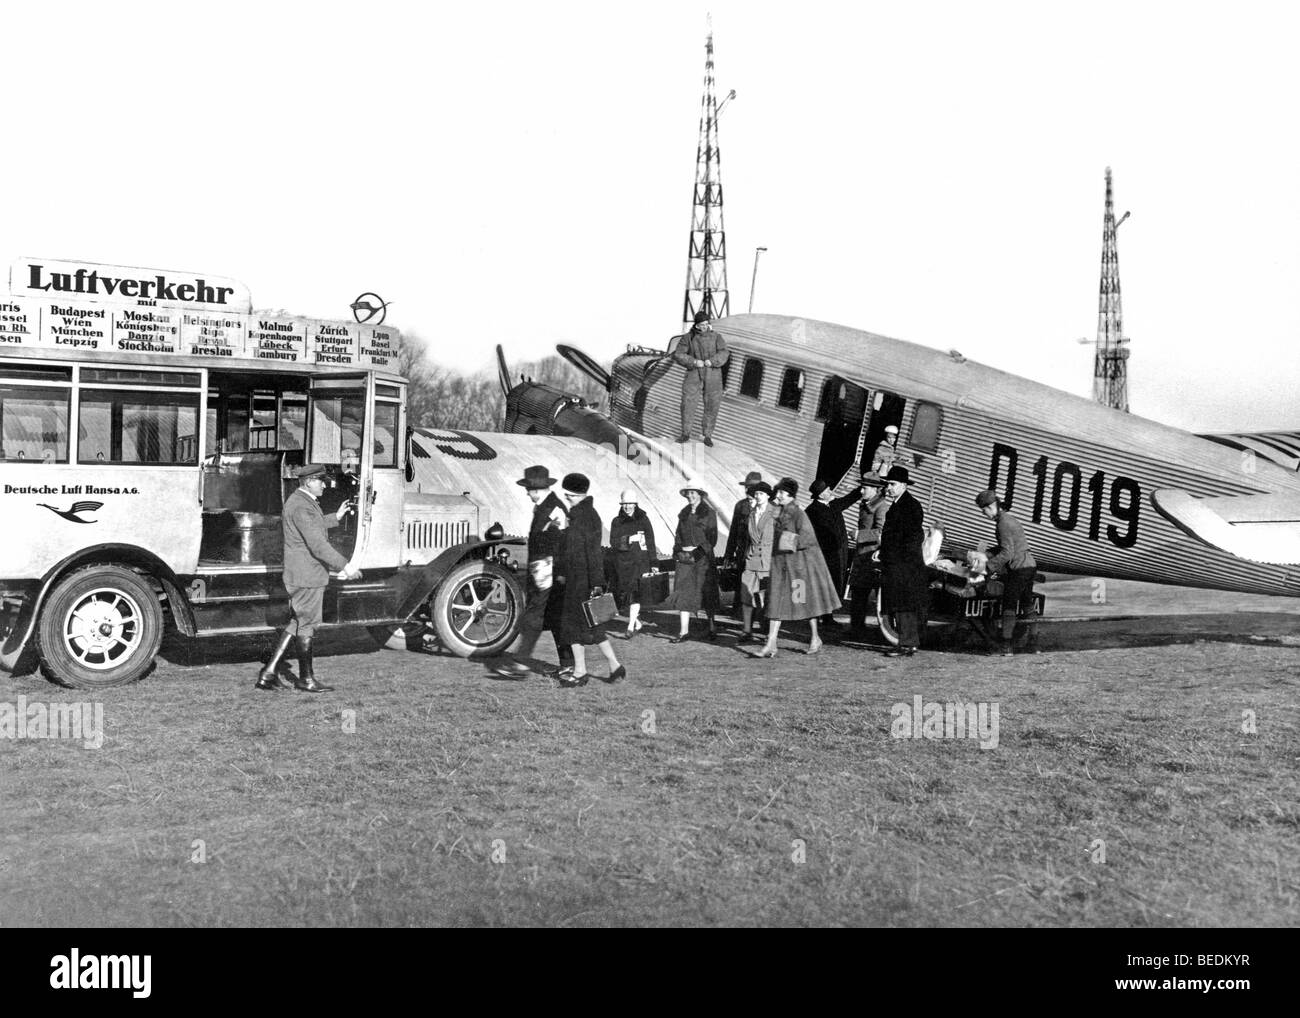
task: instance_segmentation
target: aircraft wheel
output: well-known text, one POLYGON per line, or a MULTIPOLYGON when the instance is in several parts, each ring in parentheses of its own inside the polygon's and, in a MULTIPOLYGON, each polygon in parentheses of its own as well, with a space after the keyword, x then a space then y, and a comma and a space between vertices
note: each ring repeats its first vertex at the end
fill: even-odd
POLYGON ((37 652, 45 675, 73 688, 101 688, 125 684, 142 678, 153 665, 163 634, 163 616, 158 596, 148 581, 134 572, 118 566, 97 565, 70 573, 56 586, 43 609, 37 631, 37 652))
POLYGON ((522 619, 525 602, 525 591, 513 573, 486 559, 472 559, 458 565, 444 578, 433 595, 430 612, 438 637, 446 649, 461 657, 492 657, 503 653, 515 639, 522 619))

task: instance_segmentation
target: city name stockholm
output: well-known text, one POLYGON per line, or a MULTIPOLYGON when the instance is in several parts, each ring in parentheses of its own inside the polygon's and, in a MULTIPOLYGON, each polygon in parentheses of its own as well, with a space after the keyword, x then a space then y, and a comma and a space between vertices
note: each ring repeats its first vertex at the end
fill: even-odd
POLYGON ((176 283, 160 273, 149 280, 102 275, 96 270, 78 269, 74 272, 45 272, 43 265, 29 264, 29 288, 33 290, 92 295, 101 295, 210 304, 226 304, 235 288, 209 285, 202 277, 190 282, 176 283))

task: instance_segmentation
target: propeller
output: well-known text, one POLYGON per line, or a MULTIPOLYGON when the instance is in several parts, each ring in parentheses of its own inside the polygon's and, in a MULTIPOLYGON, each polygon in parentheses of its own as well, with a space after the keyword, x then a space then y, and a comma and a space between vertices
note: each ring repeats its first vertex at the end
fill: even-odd
POLYGON ((496 349, 498 372, 498 379, 504 396, 508 395, 512 387, 509 370, 505 357, 502 345, 498 344, 496 349))
POLYGON ((611 377, 608 371, 588 355, 576 348, 563 344, 558 344, 556 350, 565 360, 599 384, 604 389, 609 390, 611 377))

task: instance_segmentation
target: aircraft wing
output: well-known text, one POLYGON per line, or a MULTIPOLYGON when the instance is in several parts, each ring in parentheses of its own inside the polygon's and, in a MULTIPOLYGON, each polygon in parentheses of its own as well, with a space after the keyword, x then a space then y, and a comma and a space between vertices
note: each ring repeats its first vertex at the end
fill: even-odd
POLYGON ((1300 494, 1276 494, 1198 498, 1178 489, 1157 489, 1151 496, 1154 507, 1181 530, 1205 544, 1245 560, 1263 564, 1282 565, 1300 565, 1300 494))

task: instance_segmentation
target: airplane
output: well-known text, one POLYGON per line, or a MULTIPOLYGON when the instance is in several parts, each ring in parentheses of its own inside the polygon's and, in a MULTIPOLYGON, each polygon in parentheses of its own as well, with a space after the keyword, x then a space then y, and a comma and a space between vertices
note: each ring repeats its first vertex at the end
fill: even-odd
POLYGON ((765 477, 792 476, 804 487, 820 476, 838 496, 855 488, 859 470, 873 465, 891 424, 897 431, 896 462, 908 468, 929 524, 943 532, 942 552, 977 549, 992 537, 990 524, 973 506, 976 493, 992 487, 1022 522, 1040 570, 1262 594, 1300 596, 1300 431, 1198 436, 946 353, 850 327, 790 316, 744 314, 712 322, 731 350, 713 448, 677 443, 683 370, 664 349, 630 345, 608 371, 580 350, 560 345, 557 352, 607 390, 607 414, 570 395, 526 381, 511 386, 502 360, 500 381, 507 392, 507 433, 552 436, 624 450, 638 446, 692 465, 724 489, 711 499, 725 526, 744 470, 761 466, 765 477))

